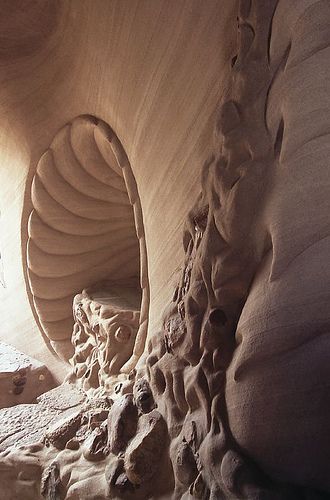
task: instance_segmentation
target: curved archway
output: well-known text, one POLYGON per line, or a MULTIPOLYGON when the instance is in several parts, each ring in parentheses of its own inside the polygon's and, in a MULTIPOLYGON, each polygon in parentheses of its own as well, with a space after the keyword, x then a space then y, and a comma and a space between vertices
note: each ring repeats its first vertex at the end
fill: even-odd
POLYGON ((107 281, 135 288, 138 296, 142 292, 140 322, 132 356, 122 370, 130 372, 143 351, 147 329, 149 297, 146 248, 141 205, 135 180, 128 158, 117 136, 107 123, 90 115, 83 115, 75 118, 58 131, 49 147, 39 160, 32 183, 31 194, 32 209, 28 224, 27 263, 28 289, 35 313, 41 328, 56 352, 60 355, 63 351, 62 346, 70 342, 73 324, 72 303, 74 295, 101 281, 107 281))

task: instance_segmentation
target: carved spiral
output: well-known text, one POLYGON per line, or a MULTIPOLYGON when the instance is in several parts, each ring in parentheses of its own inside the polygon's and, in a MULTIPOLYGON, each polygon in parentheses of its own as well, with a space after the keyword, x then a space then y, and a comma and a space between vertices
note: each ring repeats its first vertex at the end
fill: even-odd
POLYGON ((146 323, 148 295, 147 263, 141 207, 134 177, 124 150, 111 128, 102 121, 90 116, 80 116, 64 126, 55 136, 50 146, 40 159, 32 182, 31 197, 33 208, 29 217, 27 253, 28 282, 32 297, 33 305, 43 331, 50 340, 54 348, 62 342, 68 343, 71 336, 73 323, 72 310, 72 300, 74 295, 90 285, 104 280, 137 282, 140 275, 143 298, 141 321, 146 323))

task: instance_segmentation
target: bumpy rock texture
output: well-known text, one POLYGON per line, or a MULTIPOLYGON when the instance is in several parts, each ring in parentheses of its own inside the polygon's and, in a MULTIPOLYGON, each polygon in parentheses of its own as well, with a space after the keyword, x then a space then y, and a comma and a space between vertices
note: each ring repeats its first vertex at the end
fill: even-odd
POLYGON ((140 323, 140 295, 139 288, 130 283, 126 285, 110 284, 103 283, 103 285, 85 290, 80 294, 76 295, 73 302, 73 310, 75 322, 72 337, 72 341, 75 351, 70 363, 74 366, 74 371, 69 377, 69 381, 75 381, 87 391, 91 388, 110 391, 112 387, 117 393, 121 388, 122 384, 118 381, 118 376, 122 368, 132 355, 140 323))
POLYGON ((131 302, 132 295, 138 300, 134 286, 113 281, 85 290, 74 299, 73 367, 66 384, 56 391, 74 395, 74 405, 69 395, 59 408, 56 392, 47 392, 36 405, 1 410, 0 419, 22 421, 21 412, 28 414, 32 425, 42 422, 40 433, 31 436, 24 426, 3 432, 0 474, 3 498, 124 499, 172 498, 177 499, 321 499, 330 496, 328 436, 330 431, 328 311, 330 277, 327 262, 329 254, 329 218, 328 129, 330 118, 329 68, 325 63, 330 47, 330 7, 327 1, 241 0, 237 7, 237 49, 231 58, 228 81, 217 114, 213 148, 202 169, 201 193, 187 217, 183 238, 185 257, 179 282, 163 315, 161 331, 150 330, 143 355, 145 329, 140 336, 141 320, 139 305, 131 302))

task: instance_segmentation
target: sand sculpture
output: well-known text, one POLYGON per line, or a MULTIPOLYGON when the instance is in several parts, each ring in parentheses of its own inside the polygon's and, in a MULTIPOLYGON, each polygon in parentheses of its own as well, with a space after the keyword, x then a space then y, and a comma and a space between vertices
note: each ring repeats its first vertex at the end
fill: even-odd
MULTIPOLYGON (((135 181, 126 154, 114 133, 105 123, 90 116, 83 116, 77 118, 61 129, 39 161, 31 186, 31 199, 33 206, 28 222, 29 234, 27 245, 28 280, 38 320, 55 351, 62 357, 68 356, 70 341, 68 334, 73 328, 72 301, 75 292, 95 283, 110 275, 113 282, 138 281, 140 273, 143 303, 148 302, 148 284, 145 258, 146 254, 144 232, 141 223, 141 208, 135 181)), ((146 317, 145 313, 141 323, 139 338, 146 335, 146 317)))
MULTIPOLYGON (((328 67, 330 7, 327 1, 243 0, 231 3, 206 2, 201 17, 200 47, 210 21, 221 6, 227 22, 228 45, 221 56, 225 60, 220 99, 214 99, 213 144, 204 150, 197 196, 180 227, 183 255, 179 273, 171 265, 155 274, 153 234, 161 235, 166 225, 166 213, 156 230, 151 221, 160 214, 147 201, 147 186, 134 171, 134 152, 128 152, 110 124, 96 115, 78 112, 61 124, 37 159, 27 185, 25 202, 28 224, 25 277, 32 311, 47 344, 63 359, 70 358, 70 369, 63 383, 28 402, 0 410, 1 433, 0 446, 0 498, 13 499, 211 499, 324 499, 330 495, 329 473, 328 306, 329 205, 328 138, 329 109, 328 67), (172 297, 159 308, 162 283, 154 283, 171 270, 172 297)), ((189 5, 179 2, 186 17, 199 5, 193 0, 189 5)), ((143 12, 153 7, 137 2, 143 12)), ((169 12, 159 0, 154 3, 169 12)))

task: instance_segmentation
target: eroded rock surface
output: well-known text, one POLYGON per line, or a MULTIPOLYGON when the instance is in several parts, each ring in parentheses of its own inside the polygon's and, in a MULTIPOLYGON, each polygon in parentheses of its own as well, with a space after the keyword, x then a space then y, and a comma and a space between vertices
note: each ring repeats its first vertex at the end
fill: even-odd
POLYGON ((88 289, 75 296, 73 308, 75 321, 72 338, 72 342, 75 350, 71 363, 75 367, 69 379, 76 383, 86 390, 100 388, 109 391, 112 385, 118 384, 118 376, 122 367, 128 360, 132 354, 139 325, 140 315, 139 309, 140 303, 140 294, 136 286, 131 283, 118 285, 109 283, 105 283, 100 286, 88 289))

